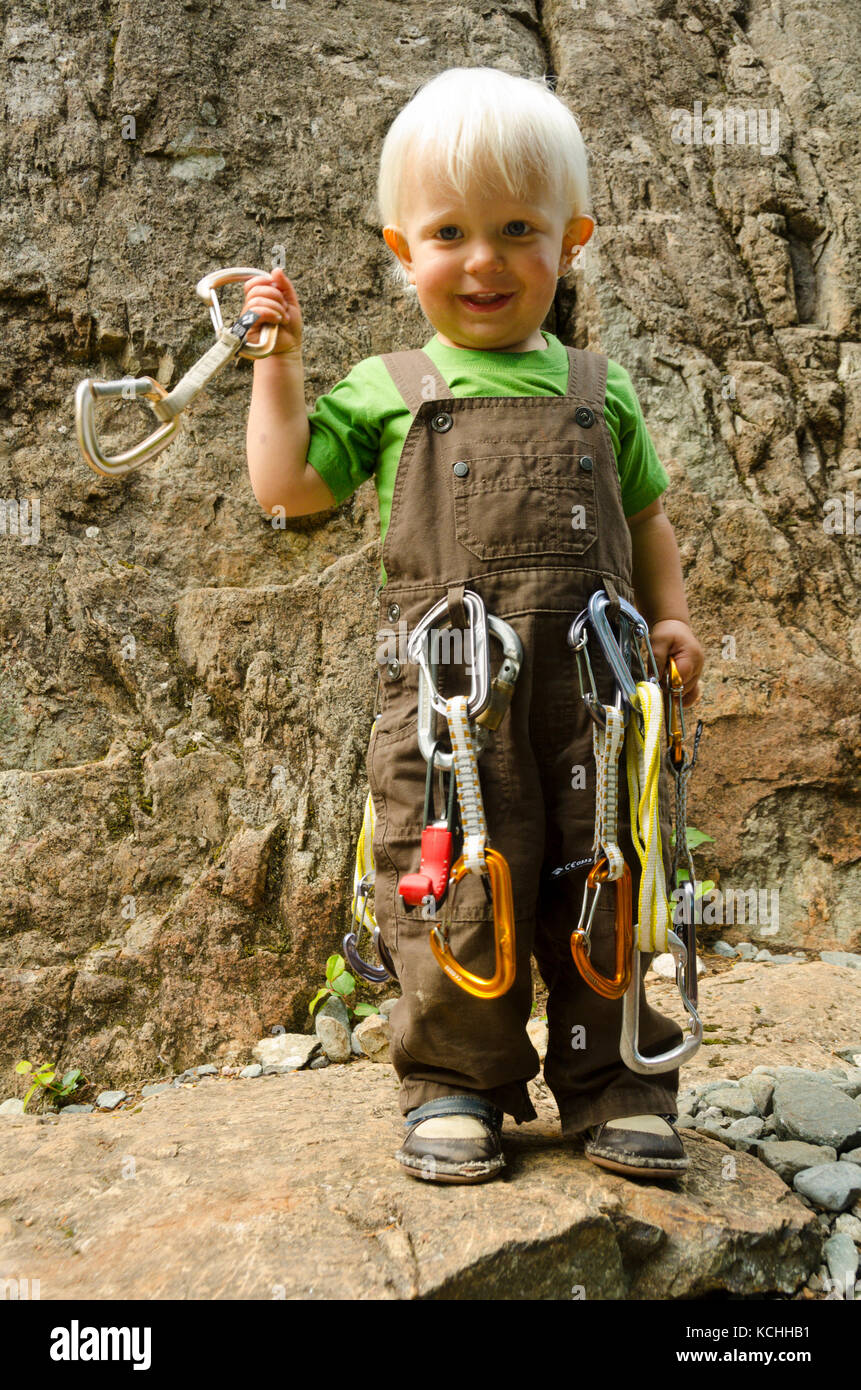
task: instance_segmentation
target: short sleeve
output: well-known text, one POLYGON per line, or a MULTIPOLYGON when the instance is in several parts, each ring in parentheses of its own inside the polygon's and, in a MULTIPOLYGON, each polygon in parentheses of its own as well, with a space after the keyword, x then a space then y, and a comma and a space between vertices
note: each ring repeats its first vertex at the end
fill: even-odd
POLYGON ((640 403, 629 374, 626 369, 616 362, 608 361, 607 406, 608 425, 616 436, 617 460, 625 516, 629 517, 643 510, 669 487, 669 477, 660 460, 646 425, 640 403))
POLYGON ((378 461, 381 427, 378 408, 379 390, 373 365, 376 359, 365 359, 354 367, 346 378, 336 384, 331 391, 318 398, 313 411, 309 413, 310 438, 306 461, 318 472, 333 494, 336 504, 342 503, 374 473, 378 461))

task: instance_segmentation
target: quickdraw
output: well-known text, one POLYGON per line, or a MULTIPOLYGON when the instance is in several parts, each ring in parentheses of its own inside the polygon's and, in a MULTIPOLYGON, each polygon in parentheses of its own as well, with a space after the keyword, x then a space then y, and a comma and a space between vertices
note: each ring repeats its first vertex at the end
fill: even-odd
POLYGON ((632 964, 631 878, 617 841, 617 764, 623 743, 625 726, 621 706, 592 706, 592 713, 599 716, 593 721, 593 749, 596 766, 596 816, 592 867, 586 881, 580 918, 570 940, 572 956, 580 973, 595 991, 609 999, 620 998, 630 983, 632 964), (612 880, 616 885, 615 937, 616 954, 614 975, 610 977, 600 974, 590 961, 590 935, 602 883, 612 880), (588 898, 594 893, 591 904, 587 917, 588 898))
POLYGON ((668 760, 675 784, 675 833, 671 876, 678 899, 674 921, 687 952, 684 981, 686 995, 695 1006, 698 1002, 695 873, 687 837, 687 782, 696 763, 703 726, 703 720, 697 720, 692 755, 688 758, 685 748, 686 730, 682 700, 684 685, 674 661, 670 657, 667 674, 667 714, 668 760), (680 882, 680 861, 684 857, 687 879, 680 882))
POLYGON ((454 834, 451 794, 453 786, 457 793, 462 849, 440 896, 423 876, 425 837, 442 827, 428 825, 429 799, 427 792, 421 873, 402 878, 398 889, 407 901, 426 888, 421 897, 427 911, 436 914, 444 903, 442 920, 430 927, 430 949, 441 968, 460 988, 478 998, 497 998, 514 984, 516 964, 513 900, 509 865, 502 855, 487 846, 487 834, 477 761, 489 732, 498 728, 510 702, 522 660, 522 646, 516 632, 501 620, 487 614, 480 596, 467 589, 463 594, 472 646, 470 695, 443 699, 436 687, 437 669, 429 650, 431 631, 450 625, 447 600, 442 600, 427 612, 414 630, 407 645, 408 658, 419 664, 419 747, 429 762, 428 786, 435 760, 450 772, 449 814, 443 834, 454 834), (483 977, 470 971, 453 957, 450 945, 452 906, 456 887, 467 873, 477 873, 493 910, 495 964, 493 976, 483 977), (446 717, 452 752, 440 753, 435 742, 428 751, 434 710, 446 717), (488 634, 496 636, 503 648, 503 661, 492 684, 489 673, 488 634))
POLYGON ((181 413, 224 367, 237 356, 253 359, 269 356, 276 347, 278 324, 262 326, 258 345, 245 345, 246 336, 259 321, 259 316, 248 310, 229 329, 225 329, 217 294, 217 289, 228 283, 241 282, 266 273, 252 268, 231 267, 211 272, 197 283, 196 292, 208 303, 217 341, 189 370, 170 392, 151 376, 104 382, 87 378, 78 385, 75 400, 76 435, 84 460, 97 472, 110 478, 125 475, 154 457, 172 442, 179 428, 181 413), (143 441, 112 457, 104 453, 96 432, 95 401, 111 398, 148 401, 160 424, 143 441))
POLYGON ((368 791, 362 825, 358 841, 353 887, 352 908, 353 928, 343 939, 342 947, 346 961, 354 972, 369 983, 384 983, 387 979, 398 980, 393 963, 383 941, 373 913, 369 906, 369 891, 375 882, 375 868, 373 854, 373 840, 375 817, 372 795, 368 791), (380 963, 376 965, 363 959, 359 952, 359 941, 366 924, 372 932, 372 941, 380 963))
MULTIPOLYGON (((572 624, 567 638, 576 655, 581 692, 592 717, 597 780, 594 862, 587 879, 580 919, 571 937, 572 956, 578 969, 592 988, 606 998, 624 998, 620 1052, 626 1066, 642 1075, 670 1071, 691 1057, 702 1041, 702 1025, 696 1007, 696 942, 692 908, 693 870, 688 852, 689 883, 674 916, 668 899, 660 834, 658 787, 664 709, 660 682, 645 620, 627 600, 617 599, 620 634, 618 642, 607 615, 612 603, 606 591, 598 590, 572 624), (639 1003, 642 973, 641 955, 670 949, 676 962, 676 980, 687 1015, 689 1035, 681 1044, 656 1057, 643 1057, 639 1047, 639 1003), (615 777, 608 764, 619 754, 619 722, 625 726, 624 742, 631 817, 631 836, 641 867, 637 922, 633 922, 629 868, 615 851, 615 777), (588 958, 589 935, 602 882, 616 881, 615 973, 607 978, 595 970, 588 958), (598 696, 588 651, 589 631, 594 635, 611 669, 617 689, 616 705, 604 705, 598 696), (634 661, 639 665, 641 680, 632 675, 634 661), (641 641, 647 649, 648 667, 642 658, 641 641), (684 940, 672 928, 683 927, 684 940), (588 690, 584 681, 584 665, 588 676, 588 690)), ((676 845, 673 863, 674 878, 682 841, 686 847, 684 787, 696 756, 688 763, 684 755, 683 685, 674 662, 669 663, 667 720, 668 758, 676 779, 676 845)))

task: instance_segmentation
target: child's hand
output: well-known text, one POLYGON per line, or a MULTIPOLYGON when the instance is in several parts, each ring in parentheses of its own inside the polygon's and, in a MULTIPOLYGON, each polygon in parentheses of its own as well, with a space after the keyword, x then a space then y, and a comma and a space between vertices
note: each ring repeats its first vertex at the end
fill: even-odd
POLYGON ((688 624, 681 621, 668 619, 657 622, 650 630, 649 635, 659 674, 663 678, 670 656, 674 659, 685 687, 682 703, 685 707, 693 704, 700 698, 701 692, 699 677, 704 665, 704 651, 688 624))
MULTIPOLYGON (((260 315, 262 322, 279 324, 274 355, 290 353, 298 356, 301 352, 302 319, 297 296, 295 290, 280 267, 269 275, 253 277, 245 282, 245 293, 243 312, 250 310, 260 315)), ((259 341, 260 329, 256 324, 246 340, 255 347, 259 341)))

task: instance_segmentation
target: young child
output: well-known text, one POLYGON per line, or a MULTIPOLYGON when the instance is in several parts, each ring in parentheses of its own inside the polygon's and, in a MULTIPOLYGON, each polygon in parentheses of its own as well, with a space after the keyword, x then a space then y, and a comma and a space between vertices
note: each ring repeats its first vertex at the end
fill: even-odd
MULTIPOLYGON (((509 709, 478 761, 490 845, 508 860, 513 888, 517 973, 514 985, 499 999, 474 998, 443 974, 428 945, 429 922, 397 897, 398 878, 418 870, 426 768, 416 740, 417 667, 404 658, 388 660, 380 675, 381 712, 372 735, 367 768, 375 810, 375 913, 403 993, 391 1015, 393 1055, 409 1134, 396 1157, 409 1174, 446 1182, 484 1182, 505 1165, 499 1136, 504 1112, 518 1123, 537 1117, 526 1088, 540 1064, 526 1030, 532 1003, 531 957, 534 953, 549 993, 545 1080, 559 1107, 564 1136, 583 1136, 590 1160, 633 1177, 675 1177, 689 1165, 675 1127, 678 1071, 643 1076, 626 1068, 618 1052, 623 1001, 602 998, 579 976, 569 942, 580 912, 586 870, 553 875, 553 869, 590 854, 594 835, 595 783, 591 720, 580 692, 567 629, 598 587, 632 601, 647 621, 659 672, 673 656, 685 683, 685 705, 697 700, 704 654, 690 627, 677 544, 659 498, 668 485, 626 370, 602 354, 571 349, 542 327, 558 283, 591 235, 585 150, 575 119, 545 83, 482 68, 448 70, 424 86, 394 121, 383 146, 377 193, 384 234, 402 284, 409 284, 435 333, 423 350, 366 358, 306 414, 298 296, 282 271, 247 282, 245 307, 280 325, 276 355, 256 361, 246 444, 252 488, 264 511, 301 515, 340 505, 367 477, 375 476, 383 537, 380 630, 410 632, 432 605, 446 598, 453 628, 464 627, 463 590, 477 590, 488 611, 513 627, 523 643, 523 663, 509 709)), ((493 914, 475 874, 458 884, 451 928, 452 954, 474 974, 493 973, 493 914)), ((608 888, 595 916, 590 960, 601 973, 613 973, 614 893, 608 888)), ((649 1007, 641 991, 639 1049, 653 1055, 681 1041, 681 1029, 649 1007)), ((624 765, 619 780, 619 838, 637 903, 640 866, 631 842, 624 765)), ((661 827, 668 884, 670 843, 666 769, 661 781, 661 827)), ((610 669, 597 660, 600 699, 613 703, 610 669)), ((440 673, 451 694, 465 692, 449 666, 440 673)))

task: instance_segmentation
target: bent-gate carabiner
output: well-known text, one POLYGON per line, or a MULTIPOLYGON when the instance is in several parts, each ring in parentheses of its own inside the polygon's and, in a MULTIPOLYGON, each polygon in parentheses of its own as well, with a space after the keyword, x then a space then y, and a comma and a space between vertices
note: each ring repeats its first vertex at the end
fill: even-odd
POLYGON ((608 860, 604 856, 594 864, 587 877, 580 919, 570 939, 573 960, 582 977, 596 993, 607 999, 619 999, 630 985, 633 963, 632 885, 629 865, 624 864, 622 875, 615 880, 616 890, 615 929, 615 966, 613 976, 604 976, 592 965, 589 954, 592 923, 602 883, 607 882, 608 860), (595 894, 585 928, 583 924, 589 895, 593 890, 595 894))
MULTIPOLYGON (((375 871, 370 871, 361 878, 353 903, 354 929, 345 935, 342 942, 342 948, 345 960, 355 974, 369 983, 382 983, 394 976, 383 962, 378 966, 364 960, 359 953, 358 943, 364 926, 367 909, 367 885, 373 881, 375 871)), ((375 943, 379 929, 374 925, 374 937, 375 943)), ((383 960, 378 949, 378 956, 383 960)))
MULTIPOLYGON (((268 273, 257 269, 245 267, 228 267, 211 272, 200 279, 196 286, 196 293, 207 303, 217 338, 225 327, 216 290, 226 284, 244 281, 268 273)), ((255 345, 244 345, 238 350, 237 356, 254 360, 270 355, 274 350, 277 338, 278 324, 262 324, 260 330, 260 341, 255 345)))
POLYGON ((515 935, 512 887, 508 862, 502 855, 491 849, 486 849, 484 856, 491 884, 495 953, 495 969, 492 978, 483 978, 469 971, 452 957, 448 944, 451 909, 457 883, 469 872, 462 855, 452 869, 442 926, 436 925, 430 931, 430 946, 435 959, 448 976, 467 993, 480 998, 498 998, 509 990, 516 976, 515 935))

